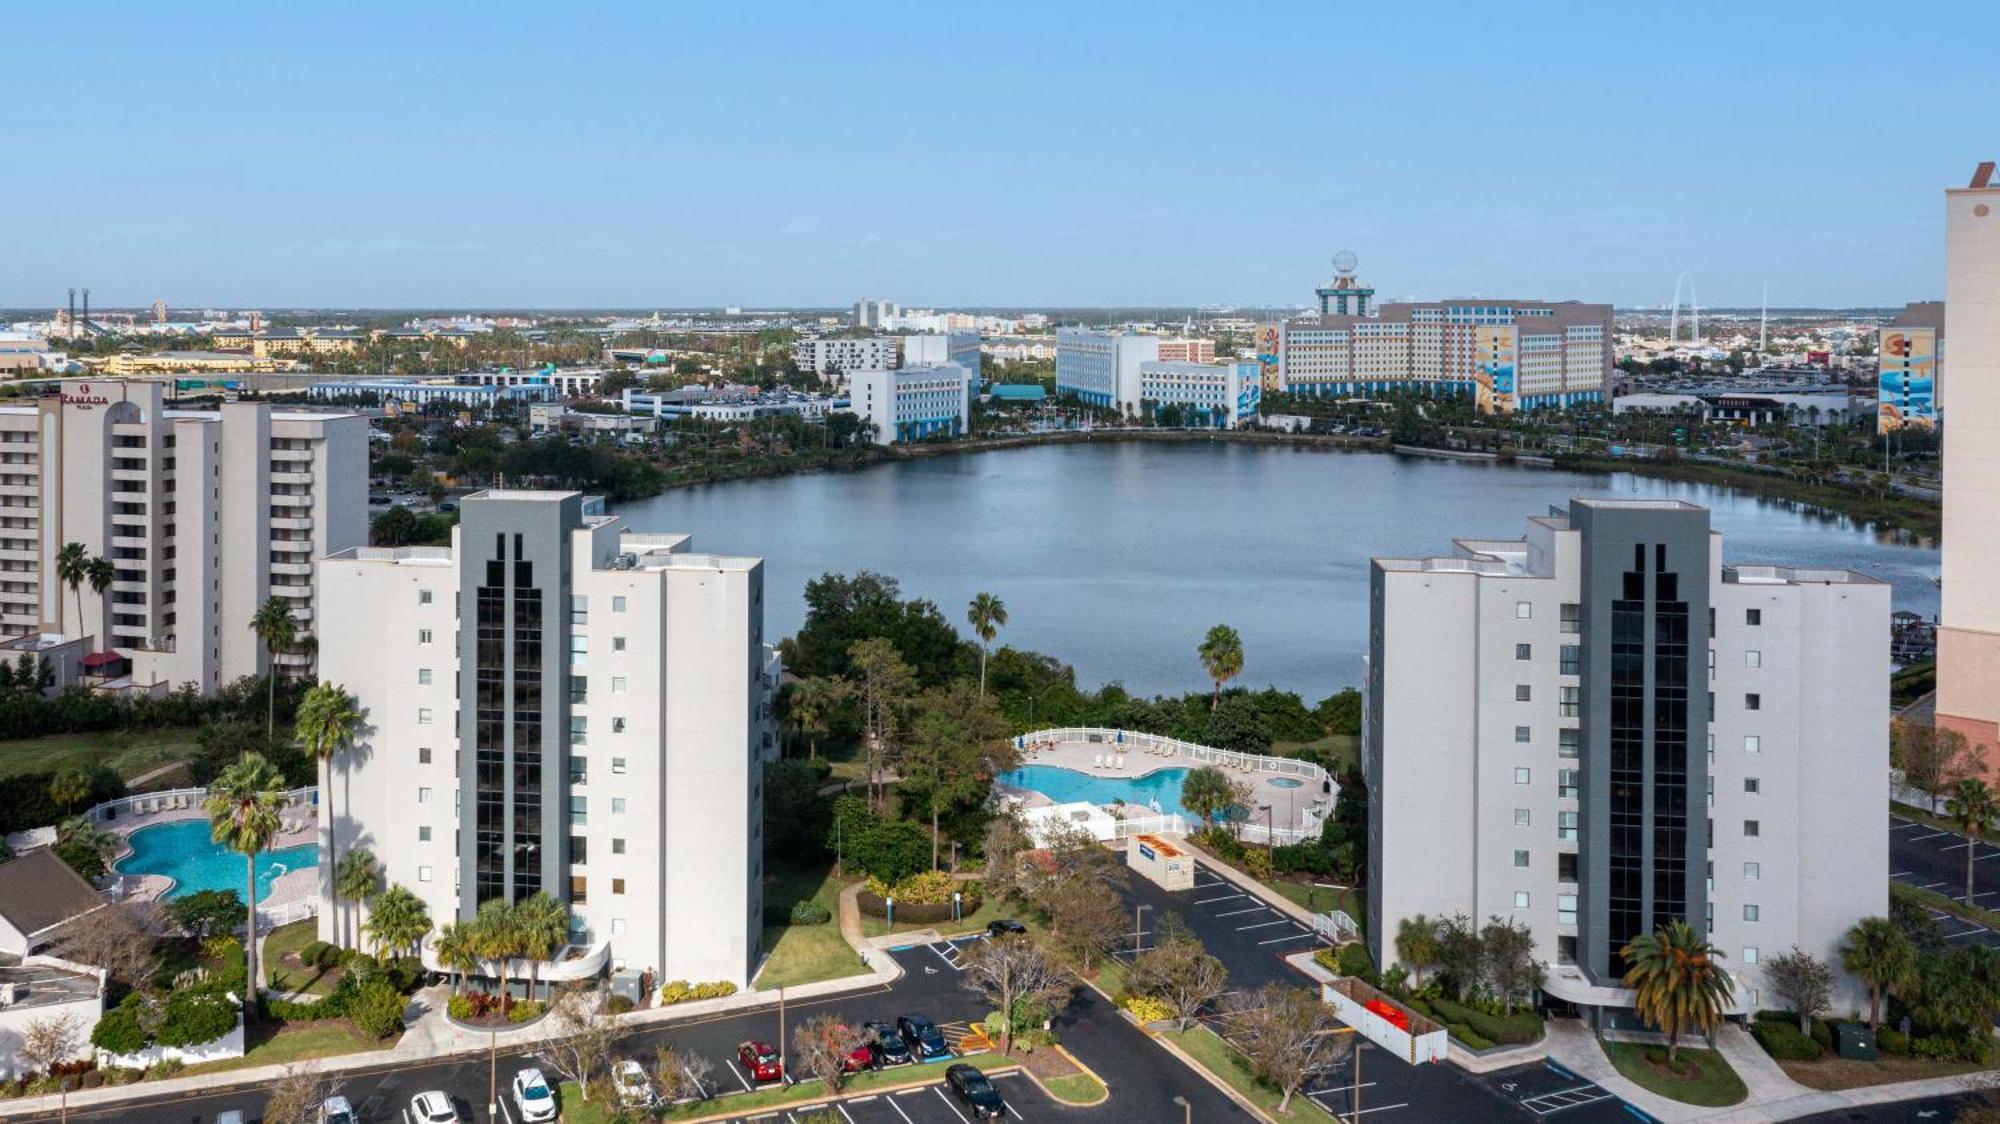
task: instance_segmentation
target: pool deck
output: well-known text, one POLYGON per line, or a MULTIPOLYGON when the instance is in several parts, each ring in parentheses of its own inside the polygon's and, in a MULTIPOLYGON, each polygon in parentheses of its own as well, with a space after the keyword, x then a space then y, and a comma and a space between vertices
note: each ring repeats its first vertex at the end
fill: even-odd
MULTIPOLYGON (((101 825, 108 831, 120 837, 120 845, 112 869, 132 852, 126 837, 149 826, 207 818, 197 802, 187 807, 175 807, 124 816, 101 825)), ((280 810, 282 831, 272 840, 270 850, 316 843, 318 835, 315 809, 309 803, 289 802, 280 810)), ((261 909, 270 909, 318 896, 318 881, 315 867, 288 872, 273 879, 269 893, 257 903, 261 909)), ((172 879, 162 875, 120 875, 124 889, 123 900, 150 901, 158 899, 173 886, 172 879)))
MULTIPOLYGON (((1021 765, 1048 765, 1103 779, 1129 779, 1170 768, 1193 769, 1209 763, 1185 755, 1148 752, 1134 744, 1120 745, 1113 741, 1030 741, 1021 750, 1021 765)), ((1277 830, 1297 829, 1308 824, 1308 811, 1320 800, 1330 809, 1333 796, 1319 792, 1317 785, 1309 783, 1291 788, 1280 782, 1293 779, 1275 773, 1218 765, 1231 780, 1251 783, 1256 804, 1270 806, 1277 830)), ((1040 793, 1024 792, 1030 805, 1052 802, 1040 793)), ((1253 822, 1264 824, 1264 813, 1258 812, 1253 822)))

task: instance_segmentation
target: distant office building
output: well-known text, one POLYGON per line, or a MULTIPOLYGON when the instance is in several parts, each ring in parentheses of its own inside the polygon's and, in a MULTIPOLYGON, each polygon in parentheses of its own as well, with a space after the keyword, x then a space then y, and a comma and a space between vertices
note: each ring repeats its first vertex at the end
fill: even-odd
POLYGON ((217 374, 246 373, 271 373, 290 370, 297 366, 298 360, 228 352, 171 350, 158 352, 118 352, 105 360, 97 367, 102 374, 121 377, 150 374, 198 373, 217 374))
MULTIPOLYGON (((1452 556, 1374 560, 1362 751, 1370 805, 1367 941, 1378 965, 1395 964, 1397 927, 1411 916, 1509 919, 1527 928, 1548 971, 1544 994, 1591 1017, 1632 1006, 1621 948, 1667 921, 1684 918, 1719 947, 1736 982, 1736 1011, 1782 1006, 1761 965, 1795 945, 1838 968, 1843 935, 1859 919, 1887 912, 1887 685, 1882 644, 1889 627, 1890 586, 1845 570, 1728 565, 1706 509, 1677 501, 1580 499, 1530 522, 1521 540, 1459 540, 1452 556)), ((1865 1002, 1855 981, 1839 975, 1834 1008, 1865 1002)))
POLYGON ((886 321, 901 314, 901 307, 894 301, 880 301, 863 298, 855 304, 853 312, 854 326, 864 328, 880 329, 887 326, 886 321))
POLYGON ((166 324, 168 320, 168 306, 164 300, 156 300, 151 307, 152 316, 155 324, 166 324))
POLYGON ((315 382, 306 387, 306 394, 314 400, 347 403, 399 404, 406 407, 419 408, 436 404, 448 404, 482 410, 491 410, 501 403, 551 401, 558 395, 551 384, 531 382, 512 385, 485 385, 447 381, 353 379, 315 382))
POLYGON ((819 338, 798 340, 793 346, 794 361, 800 369, 824 377, 861 370, 890 368, 897 365, 900 355, 897 337, 882 336, 863 338, 819 338))
POLYGON ((11 333, 0 333, 0 377, 18 377, 38 375, 49 362, 52 355, 48 342, 44 337, 11 333))
POLYGON ((946 333, 902 336, 902 366, 925 366, 955 363, 968 370, 976 386, 981 379, 981 336, 977 330, 959 330, 946 333))
POLYGON ((1166 407, 1175 407, 1182 424, 1232 429, 1256 419, 1262 394, 1256 364, 1249 362, 1216 364, 1179 361, 1144 361, 1139 366, 1141 416, 1158 421, 1166 407))
POLYGON ((1091 405, 1136 415, 1140 407, 1140 363, 1158 360, 1160 337, 1127 333, 1117 334, 1078 328, 1058 328, 1055 385, 1058 396, 1070 396, 1091 405))
POLYGON ((166 690, 191 682, 204 691, 267 670, 270 660, 248 623, 267 597, 281 597, 293 611, 299 642, 276 658, 289 674, 312 674, 312 641, 323 629, 326 601, 317 593, 314 559, 367 542, 367 419, 355 414, 276 409, 263 402, 226 402, 218 412, 169 409, 160 382, 78 379, 62 381, 58 395, 0 408, 0 628, 8 638, 34 633, 92 637, 96 650, 124 655, 134 686, 166 690), (56 554, 71 541, 114 563, 114 582, 100 594, 86 584, 74 592, 57 580, 56 554))
POLYGON ((650 391, 628 388, 623 395, 624 408, 631 414, 648 415, 664 420, 686 417, 712 421, 744 421, 770 417, 797 416, 810 421, 820 421, 841 402, 834 397, 783 390, 743 393, 726 393, 699 387, 685 387, 670 391, 650 391))
MULTIPOLYGON (((1943 493, 1942 604, 1937 640, 1937 723, 2000 754, 2000 568, 1994 561, 2000 558, 2000 183, 1994 183, 1994 163, 1981 163, 1968 187, 1946 192, 1946 303, 1955 338, 1949 399, 1952 419, 1943 431, 1943 493)), ((1997 764, 1989 755, 1989 771, 1997 764)))
POLYGON ((1161 361, 1207 363, 1215 360, 1215 344, 1212 339, 1194 338, 1173 338, 1160 340, 1158 357, 1161 361))
POLYGON ((457 376, 458 382, 481 386, 548 386, 557 396, 565 398, 592 397, 599 394, 606 371, 598 367, 564 368, 551 366, 543 368, 517 369, 472 372, 457 376))
MULTIPOLYGON (((606 969, 652 970, 655 978, 746 983, 760 957, 763 926, 761 768, 776 752, 771 705, 781 668, 763 637, 763 561, 690 553, 686 535, 633 533, 577 493, 494 490, 466 498, 451 547, 356 548, 322 563, 326 596, 342 605, 370 608, 332 616, 322 638, 323 676, 353 691, 368 719, 361 751, 336 757, 331 782, 338 799, 321 802, 321 838, 372 849, 388 881, 416 893, 438 923, 471 919, 482 903, 548 893, 571 910, 570 949, 540 966, 543 981, 589 978, 606 969)), ((339 915, 323 908, 319 935, 334 938, 339 915)), ((322 894, 333 870, 322 864, 322 894)))
POLYGON ((894 444, 939 436, 962 435, 969 430, 972 381, 970 373, 957 363, 886 370, 867 370, 852 372, 849 379, 850 410, 874 426, 874 441, 879 444, 894 444))
POLYGON ((1885 433, 1904 428, 1935 429, 1942 410, 1945 302, 1912 302, 1886 325, 1877 330, 1878 380, 1878 430, 1885 433))

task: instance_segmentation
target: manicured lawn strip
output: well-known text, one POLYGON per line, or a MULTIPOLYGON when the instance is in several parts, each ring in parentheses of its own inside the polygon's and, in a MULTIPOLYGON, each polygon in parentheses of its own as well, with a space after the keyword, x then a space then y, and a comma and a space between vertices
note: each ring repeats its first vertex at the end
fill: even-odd
POLYGON ((268 967, 270 986, 276 991, 323 995, 329 994, 337 977, 332 971, 308 967, 303 968, 288 966, 283 963, 284 956, 296 953, 317 938, 317 922, 313 918, 279 927, 265 937, 263 947, 263 961, 268 967))
POLYGON ((982 902, 979 908, 965 915, 959 921, 913 922, 898 921, 892 928, 885 919, 862 914, 861 922, 864 935, 870 937, 894 933, 924 930, 935 930, 941 934, 950 935, 983 931, 989 921, 1012 916, 1020 907, 988 900, 982 902))
MULTIPOLYGON (((722 1094, 704 1101, 691 1101, 668 1108, 661 1118, 667 1120, 687 1120, 705 1117, 740 1116, 827 1100, 829 1095, 821 1081, 810 1080, 787 1086, 772 1085, 752 1091, 722 1094)), ((858 1073, 849 1077, 837 1096, 861 1094, 879 1089, 942 1082, 944 1066, 938 1064, 933 1072, 921 1067, 858 1073)), ((574 1082, 563 1082, 558 1090, 564 1124, 609 1124, 628 1115, 600 1096, 585 1104, 574 1082)))
POLYGON ((763 938, 768 957, 754 984, 760 989, 791 986, 854 975, 866 971, 866 965, 841 936, 838 918, 839 881, 832 877, 830 866, 773 866, 769 867, 773 882, 766 887, 767 916, 786 916, 795 902, 809 898, 827 909, 830 919, 819 925, 766 925, 763 938))
MULTIPOLYGON (((1941 815, 1931 812, 1920 806, 1892 801, 1891 806, 1893 812, 1901 816, 1927 825, 1935 829, 1953 833, 1963 838, 1964 834, 1960 826, 1941 815)), ((1980 838, 1984 841, 2000 847, 2000 832, 1988 831, 1981 833, 1980 838)))
POLYGON ((1275 741, 1270 751, 1277 755, 1292 757, 1307 756, 1303 751, 1317 750, 1340 766, 1333 771, 1337 773, 1345 769, 1358 767, 1359 737, 1355 735, 1341 734, 1331 734, 1315 740, 1302 742, 1275 741))
POLYGON ((283 1064, 309 1059, 390 1048, 394 1040, 374 1040, 360 1033, 342 1019, 285 1026, 273 1036, 251 1047, 243 1057, 189 1066, 175 1076, 189 1076, 223 1072, 264 1065, 283 1064))
POLYGON ((1315 913, 1323 913, 1333 909, 1339 909, 1347 913, 1360 926, 1365 927, 1365 896, 1352 889, 1331 889, 1304 881, 1295 881, 1274 877, 1263 884, 1279 895, 1315 913))
POLYGON ((1065 1104, 1080 1105, 1093 1105, 1104 1099, 1108 1093, 1105 1086, 1093 1076, 1080 1073, 1062 1077, 1042 1079, 1040 1084, 1053 1098, 1065 1104))
MULTIPOLYGON (((139 732, 116 731, 0 741, 0 776, 105 765, 127 780, 166 765, 185 762, 193 758, 198 750, 193 731, 167 730, 139 732)), ((149 787, 160 787, 159 782, 149 782, 149 787)))
POLYGON ((1700 1074, 1692 1080, 1680 1080, 1655 1069, 1644 1060, 1650 1051, 1665 1055, 1665 1047, 1606 1041, 1603 1045, 1607 1055, 1621 1074, 1650 1091, 1680 1102, 1707 1107, 1722 1107, 1737 1104, 1747 1096, 1747 1087, 1722 1056, 1715 1051, 1683 1047, 1679 1052, 1680 1063, 1697 1065, 1700 1074))
POLYGON ((1277 1120, 1327 1120, 1331 1115, 1316 1102, 1302 1094, 1295 1095, 1288 1110, 1280 1114, 1277 1107, 1282 1097, 1278 1092, 1256 1079, 1242 1055, 1208 1028, 1196 1026, 1184 1032, 1164 1031, 1161 1036, 1174 1043, 1210 1073, 1223 1081, 1277 1120))
POLYGON ((1937 909, 1988 928, 2000 929, 2000 913, 1969 905, 1937 892, 1916 887, 1892 880, 1890 884, 1891 899, 1901 897, 1925 906, 1937 909))
POLYGON ((1779 1060, 1778 1065, 1793 1079, 1811 1088, 1832 1091, 1917 1080, 1957 1076, 1985 1069, 1977 1063, 1943 1062, 1916 1058, 1885 1055, 1873 1061, 1856 1060, 1826 1057, 1810 1062, 1779 1060))

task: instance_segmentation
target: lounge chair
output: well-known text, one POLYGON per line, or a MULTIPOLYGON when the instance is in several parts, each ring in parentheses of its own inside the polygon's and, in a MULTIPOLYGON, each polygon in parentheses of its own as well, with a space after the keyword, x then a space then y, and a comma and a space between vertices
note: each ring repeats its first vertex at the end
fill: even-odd
POLYGON ((1125 769, 1126 761, 1126 755, 1121 753, 1116 756, 1114 768, 1121 770, 1125 769))

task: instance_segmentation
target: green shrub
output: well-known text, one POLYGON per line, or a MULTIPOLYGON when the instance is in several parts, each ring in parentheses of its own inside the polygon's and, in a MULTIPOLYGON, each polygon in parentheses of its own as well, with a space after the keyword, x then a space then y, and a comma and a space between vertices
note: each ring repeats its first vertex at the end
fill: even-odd
POLYGON ((393 988, 400 993, 407 994, 415 990, 425 976, 425 969, 420 959, 405 956, 397 958, 389 962, 384 971, 386 978, 393 988))
POLYGON ((606 1007, 608 1012, 613 1015, 621 1015, 629 1012, 634 1009, 636 1003, 627 995, 613 995, 607 1001, 606 1007))
POLYGON ((453 995, 447 1001, 447 1013, 450 1018, 462 1022, 470 1021, 474 1016, 473 1002, 467 995, 453 995))
POLYGON ((180 1060, 173 1058, 167 1058, 155 1063, 145 1071, 146 1078, 156 1080, 171 1077, 180 1072, 184 1065, 180 1060))
POLYGON ((205 1043, 221 1037, 235 1027, 238 1014, 219 988, 210 985, 176 991, 168 1000, 156 1038, 161 1045, 183 1047, 205 1043))
POLYGON ((1541 1018, 1529 1010, 1521 1010, 1510 1016, 1480 1009, 1471 1005, 1454 1002, 1441 997, 1430 1002, 1437 1018, 1448 1023, 1468 1027, 1479 1037, 1498 1044, 1522 1044, 1535 1041, 1540 1037, 1542 1029, 1541 1018))
POLYGON ((1823 1052, 1821 1045, 1808 1036, 1800 1033, 1795 1021, 1787 1020, 1758 1020, 1752 1027, 1753 1036, 1771 1057, 1778 1060, 1811 1061, 1819 1058, 1823 1052))
POLYGON ((84 1073, 81 1077, 81 1086, 87 1089, 98 1088, 104 1085, 106 1079, 104 1073, 93 1069, 84 1073))
POLYGON ((795 925, 817 925, 827 923, 831 918, 831 913, 828 909, 812 899, 802 899, 793 905, 789 914, 789 923, 795 925))
POLYGON ((692 984, 685 980, 674 980, 663 985, 660 992, 660 1001, 663 1006, 692 1001, 725 997, 736 993, 736 985, 726 981, 692 984))
POLYGON ((1883 1054, 1893 1056, 1907 1056, 1910 1052, 1911 1046, 1910 1037, 1902 1032, 1885 1027, 1876 1033, 1877 1050, 1883 1054))
POLYGON ((406 1005, 403 995, 386 979, 374 979, 361 986, 348 1013, 356 1025, 365 1033, 380 1040, 403 1030, 403 1015, 406 1005))
POLYGON ((143 1049, 147 1045, 148 1037, 141 1023, 142 997, 136 992, 129 995, 115 1008, 104 1013, 92 1030, 90 1040, 92 1045, 115 1054, 131 1054, 143 1049))
POLYGON ((1448 1023, 1447 1028, 1451 1037, 1457 1039, 1466 1047, 1473 1050, 1484 1050, 1492 1048, 1495 1043, 1481 1035, 1470 1027, 1461 1023, 1448 1023))
POLYGON ((1126 1010, 1142 1023, 1148 1023, 1166 1020, 1174 1017, 1173 1009, 1166 1001, 1145 996, 1132 996, 1125 999, 1122 1004, 1126 1010))
POLYGON ((1336 969, 1340 974, 1348 976, 1362 976, 1373 969, 1372 959, 1365 944, 1358 940, 1341 946, 1337 953, 1336 969))
POLYGON ((1831 1025, 1825 1019, 1815 1019, 1810 1023, 1809 1035, 1812 1041, 1818 1045, 1822 1050, 1834 1050, 1834 1040, 1831 1025))
MULTIPOLYGON (((318 942, 320 946, 309 962, 315 967, 322 970, 329 970, 341 965, 347 954, 345 950, 334 944, 323 942, 318 942)), ((302 952, 301 959, 306 958, 302 952)))
POLYGON ((545 1004, 538 1000, 529 999, 513 1003, 508 1012, 508 1021, 517 1024, 525 1023, 540 1017, 545 1009, 545 1004))
POLYGON ((310 967, 322 967, 318 960, 332 947, 329 942, 315 939, 300 948, 297 953, 297 958, 301 964, 310 967))

